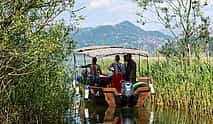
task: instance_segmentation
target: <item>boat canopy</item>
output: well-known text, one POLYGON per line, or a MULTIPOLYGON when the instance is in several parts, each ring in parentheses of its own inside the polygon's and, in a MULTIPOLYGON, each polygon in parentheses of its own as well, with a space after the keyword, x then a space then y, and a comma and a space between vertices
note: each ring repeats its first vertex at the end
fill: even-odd
POLYGON ((86 55, 90 57, 103 57, 119 54, 128 54, 137 55, 141 56, 148 57, 148 52, 145 51, 141 49, 133 48, 118 47, 116 46, 88 46, 90 47, 85 47, 74 50, 75 55, 76 54, 79 54, 86 55))

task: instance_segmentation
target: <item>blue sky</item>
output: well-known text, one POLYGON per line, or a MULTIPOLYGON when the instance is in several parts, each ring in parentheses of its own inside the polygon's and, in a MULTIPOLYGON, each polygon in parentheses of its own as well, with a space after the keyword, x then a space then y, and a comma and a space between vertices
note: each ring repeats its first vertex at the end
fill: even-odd
POLYGON ((76 7, 86 6, 86 8, 79 13, 85 16, 85 20, 83 21, 81 25, 84 27, 92 27, 100 25, 113 24, 115 24, 121 22, 125 20, 128 20, 132 22, 136 22, 137 20, 136 12, 139 10, 136 3, 131 0, 77 0, 76 3, 76 7))
MULTIPOLYGON (((76 3, 75 8, 80 8, 84 6, 87 7, 76 14, 85 16, 85 20, 84 20, 80 23, 80 27, 95 27, 101 25, 113 25, 121 22, 127 20, 141 27, 146 30, 163 30, 163 28, 160 24, 156 23, 149 23, 143 26, 140 26, 142 25, 136 23, 139 18, 139 17, 135 14, 141 10, 138 6, 135 0, 76 0, 76 3)), ((206 15, 210 16, 211 20, 213 20, 213 0, 209 0, 210 4, 210 5, 203 10, 205 14, 206 15)), ((150 17, 151 20, 156 20, 156 18, 153 14, 149 13, 146 13, 146 16, 150 17)))

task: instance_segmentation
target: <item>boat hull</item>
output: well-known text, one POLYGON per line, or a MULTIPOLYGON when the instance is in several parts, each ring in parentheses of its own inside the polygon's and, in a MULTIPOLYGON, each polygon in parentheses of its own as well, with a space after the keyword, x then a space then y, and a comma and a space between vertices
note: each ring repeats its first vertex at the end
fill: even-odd
POLYGON ((140 87, 136 89, 132 95, 128 96, 123 95, 118 93, 116 89, 114 88, 109 88, 97 87, 91 86, 91 89, 90 98, 94 103, 103 105, 107 105, 111 107, 115 107, 119 106, 120 107, 124 106, 137 107, 141 107, 143 104, 146 98, 150 93, 150 88, 148 87, 140 87))

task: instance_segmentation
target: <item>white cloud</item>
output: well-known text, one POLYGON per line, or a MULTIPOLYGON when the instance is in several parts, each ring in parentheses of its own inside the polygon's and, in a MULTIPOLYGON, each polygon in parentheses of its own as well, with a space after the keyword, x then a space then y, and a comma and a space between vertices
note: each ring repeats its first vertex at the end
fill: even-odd
POLYGON ((89 4, 90 7, 95 9, 99 8, 103 8, 111 6, 112 2, 112 0, 91 0, 91 2, 89 4))
POLYGON ((115 5, 111 7, 108 11, 120 13, 132 14, 136 14, 137 10, 139 10, 139 7, 138 9, 137 4, 130 1, 124 1, 126 2, 122 2, 118 5, 115 4, 117 3, 114 3, 115 5))
MULTIPOLYGON (((76 7, 79 8, 83 6, 87 7, 78 13, 85 16, 86 18, 85 20, 81 22, 81 26, 84 27, 92 27, 102 25, 109 25, 119 23, 123 21, 128 20, 134 23, 139 19, 140 19, 136 14, 136 12, 140 12, 142 10, 141 9, 135 1, 137 0, 77 0, 77 4, 76 7)), ((155 15, 151 12, 146 12, 148 13, 144 13, 144 17, 146 17, 146 21, 147 20, 151 21, 145 25, 141 26, 140 24, 136 24, 147 30, 157 30, 163 28, 163 26, 155 22, 159 20, 157 20, 155 15)), ((213 4, 213 0, 208 0, 206 1, 210 4, 201 10, 206 16, 210 16, 211 22, 211 26, 213 29, 213 4)), ((176 3, 177 0, 170 0, 173 1, 176 5, 177 1, 176 3)), ((207 0, 199 0, 203 3, 207 0)), ((155 9, 150 9, 153 10, 155 9)))

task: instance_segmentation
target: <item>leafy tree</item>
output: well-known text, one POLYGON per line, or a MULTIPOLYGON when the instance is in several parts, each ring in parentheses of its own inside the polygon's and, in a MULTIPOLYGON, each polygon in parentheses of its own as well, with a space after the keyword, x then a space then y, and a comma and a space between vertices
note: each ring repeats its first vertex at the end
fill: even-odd
MULTIPOLYGON (((205 17, 202 12, 201 9, 208 5, 208 2, 203 2, 200 0, 147 0, 138 0, 138 4, 142 7, 144 11, 148 10, 152 9, 151 10, 157 17, 159 22, 172 33, 176 40, 178 39, 179 53, 184 57, 188 56, 190 61, 192 52, 193 52, 198 58, 200 53, 199 51, 201 47, 199 47, 199 46, 201 42, 205 42, 206 46, 208 46, 209 36, 209 29, 210 21, 209 17, 205 17)), ((143 16, 143 12, 138 14, 141 18, 140 22, 143 24, 147 21, 145 19, 143 16)))
POLYGON ((59 113, 64 112, 68 105, 68 97, 66 89, 66 84, 67 78, 65 70, 67 66, 63 64, 66 59, 70 54, 74 46, 73 41, 69 35, 70 30, 75 30, 79 20, 78 16, 75 15, 75 11, 79 10, 73 10, 74 0, 1 0, 0 3, 0 109, 0 123, 10 123, 14 121, 26 120, 33 124, 35 119, 38 123, 43 120, 39 119, 43 115, 56 112, 59 113), (69 26, 65 24, 63 20, 56 18, 65 11, 69 13, 71 21, 71 25, 69 26))

